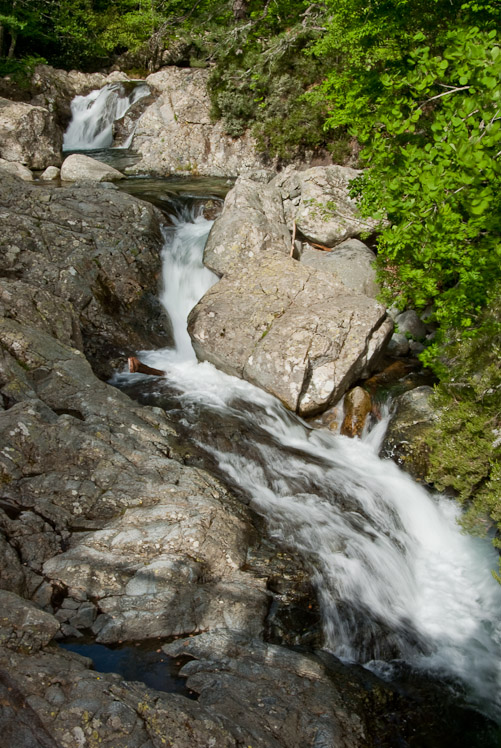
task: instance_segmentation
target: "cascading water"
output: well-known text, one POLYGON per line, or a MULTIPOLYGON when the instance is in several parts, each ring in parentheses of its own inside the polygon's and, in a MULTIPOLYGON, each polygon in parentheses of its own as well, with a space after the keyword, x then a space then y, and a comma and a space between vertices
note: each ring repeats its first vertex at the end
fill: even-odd
POLYGON ((125 374, 116 378, 117 385, 150 387, 149 400, 165 406, 198 445, 213 457, 229 483, 238 488, 267 520, 272 534, 305 558, 311 569, 321 603, 326 647, 343 660, 359 662, 383 674, 390 674, 400 661, 463 684, 470 702, 499 719, 501 709, 501 624, 499 619, 501 588, 488 573, 498 561, 488 542, 461 534, 457 524, 458 508, 446 498, 430 495, 390 461, 381 461, 377 455, 385 426, 380 423, 363 442, 313 429, 285 409, 276 399, 248 383, 222 373, 207 363, 197 363, 186 329, 186 317, 190 309, 217 278, 201 264, 202 251, 211 224, 200 217, 187 221, 185 216, 166 231, 163 258, 164 291, 161 298, 174 324, 176 348, 139 353, 143 362, 167 372, 164 380, 125 374))
POLYGON ((125 115, 133 104, 151 93, 146 83, 139 82, 131 87, 122 83, 115 83, 109 84, 100 89, 96 89, 86 96, 76 96, 72 102, 71 107, 72 118, 63 139, 63 150, 67 151, 90 150, 107 148, 111 146, 113 141, 113 123, 125 115))

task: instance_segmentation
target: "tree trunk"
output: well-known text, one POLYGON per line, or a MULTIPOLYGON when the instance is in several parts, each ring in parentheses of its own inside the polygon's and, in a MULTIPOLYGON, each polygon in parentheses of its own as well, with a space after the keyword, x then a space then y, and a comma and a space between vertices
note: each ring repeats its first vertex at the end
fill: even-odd
POLYGON ((233 0, 233 15, 235 20, 242 20, 246 18, 248 13, 249 0, 233 0))
POLYGON ((7 55, 8 59, 12 59, 14 56, 15 49, 17 40, 17 33, 13 31, 10 32, 11 40, 9 50, 7 55))
POLYGON ((4 27, 0 22, 0 56, 1 58, 3 54, 4 34, 4 27))

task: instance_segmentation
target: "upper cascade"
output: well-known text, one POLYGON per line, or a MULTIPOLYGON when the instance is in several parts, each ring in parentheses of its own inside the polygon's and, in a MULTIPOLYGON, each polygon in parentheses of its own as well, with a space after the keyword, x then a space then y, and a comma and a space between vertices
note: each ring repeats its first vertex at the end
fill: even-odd
POLYGON ((76 96, 71 105, 72 118, 63 139, 63 151, 90 150, 111 147, 113 142, 113 123, 123 117, 135 102, 149 95, 150 91, 148 84, 141 82, 119 82, 108 84, 102 88, 94 90, 86 96, 76 96))

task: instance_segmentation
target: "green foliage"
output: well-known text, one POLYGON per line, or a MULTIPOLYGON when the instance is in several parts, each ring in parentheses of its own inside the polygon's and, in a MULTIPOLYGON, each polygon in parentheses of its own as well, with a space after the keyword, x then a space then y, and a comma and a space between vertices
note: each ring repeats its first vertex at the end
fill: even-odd
MULTIPOLYGON (((450 12, 442 2, 423 4, 410 0, 398 4, 399 16, 393 10, 371 14, 358 8, 358 17, 351 4, 342 4, 344 15, 337 13, 342 22, 352 24, 348 29, 333 28, 317 47, 317 53, 323 53, 325 45, 344 39, 345 58, 342 71, 331 74, 315 97, 326 96, 333 108, 326 126, 335 127, 350 125, 350 131, 364 144, 363 160, 369 168, 353 190, 360 196, 363 213, 379 216, 382 222, 378 248, 378 263, 385 300, 399 306, 423 308, 433 301, 435 318, 443 331, 456 326, 466 335, 475 334, 478 315, 490 298, 490 290, 499 278, 500 253, 497 217, 499 213, 501 172, 498 148, 501 119, 501 91, 495 86, 501 75, 501 57, 495 30, 481 30, 460 17, 455 28, 450 29, 450 12), (431 22, 439 10, 435 27, 431 22)), ((424 361, 440 369, 439 354, 441 335, 424 356, 424 361)))
POLYGON ((224 43, 217 45, 213 58, 216 63, 209 82, 212 104, 212 114, 215 119, 222 119, 226 132, 233 136, 241 135, 250 126, 262 152, 285 161, 310 150, 326 147, 333 138, 322 128, 327 112, 325 103, 319 99, 312 103, 303 98, 304 93, 325 75, 327 60, 309 57, 303 53, 320 36, 321 28, 317 26, 324 9, 316 5, 315 13, 306 12, 313 7, 310 3, 275 2, 269 5, 263 13, 262 3, 251 14, 250 21, 231 29, 227 34, 224 43))

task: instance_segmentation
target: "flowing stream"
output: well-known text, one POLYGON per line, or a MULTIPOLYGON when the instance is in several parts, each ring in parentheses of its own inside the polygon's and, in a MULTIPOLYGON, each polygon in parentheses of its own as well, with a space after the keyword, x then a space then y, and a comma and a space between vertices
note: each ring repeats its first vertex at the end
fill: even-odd
MULTIPOLYGON (((146 83, 130 81, 130 84, 118 83, 109 84, 100 89, 96 89, 86 96, 78 96, 73 99, 71 106, 71 120, 63 140, 63 150, 70 151, 103 149, 111 146, 113 141, 113 123, 124 116, 133 104, 151 93, 146 83)), ((128 142, 121 147, 127 149, 132 138, 132 133, 128 142)))
POLYGON ((124 373, 115 378, 116 385, 149 387, 150 400, 168 409, 190 436, 213 459, 226 478, 267 521, 272 534, 305 559, 311 570, 321 607, 326 648, 345 661, 360 663, 389 678, 403 662, 421 671, 431 672, 465 692, 467 701, 499 721, 501 710, 501 588, 488 572, 497 566, 497 556, 488 542, 461 533, 457 524, 458 506, 443 497, 431 495, 391 462, 379 460, 378 453, 386 423, 382 421, 361 441, 312 428, 281 405, 274 397, 239 379, 224 374, 207 363, 197 363, 186 328, 186 317, 193 306, 217 278, 202 265, 202 252, 212 223, 184 212, 165 231, 162 301, 174 325, 175 348, 139 352, 142 361, 167 373, 164 379, 124 373))

